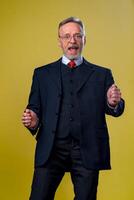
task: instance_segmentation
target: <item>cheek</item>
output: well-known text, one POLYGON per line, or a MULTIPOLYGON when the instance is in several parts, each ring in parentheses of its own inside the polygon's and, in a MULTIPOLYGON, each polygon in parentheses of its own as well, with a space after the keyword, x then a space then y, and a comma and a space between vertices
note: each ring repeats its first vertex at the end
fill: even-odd
POLYGON ((82 42, 79 46, 81 51, 82 48, 83 50, 84 45, 82 42))
POLYGON ((59 40, 58 45, 60 48, 63 48, 63 44, 61 40, 59 40))
POLYGON ((60 46, 63 51, 66 51, 67 49, 67 45, 62 43, 61 44, 60 46))
POLYGON ((59 42, 59 47, 62 48, 62 44, 63 43, 59 42))

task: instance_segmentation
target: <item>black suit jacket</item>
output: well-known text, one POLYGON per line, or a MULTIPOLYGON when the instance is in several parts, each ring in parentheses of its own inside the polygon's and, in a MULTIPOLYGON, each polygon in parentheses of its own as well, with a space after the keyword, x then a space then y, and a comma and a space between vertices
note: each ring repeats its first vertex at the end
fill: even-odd
MULTIPOLYGON (((122 99, 115 111, 107 105, 107 99, 106 94, 108 89, 114 82, 111 72, 109 69, 92 64, 88 62, 84 59, 84 62, 81 71, 81 79, 78 84, 76 91, 79 103, 80 108, 81 122, 81 128, 82 130, 80 138, 80 146, 83 163, 87 169, 110 169, 110 157, 109 140, 109 136, 106 122, 105 117, 105 113, 116 117, 120 116, 123 112, 124 108, 124 100, 122 99)), ((61 78, 60 66, 61 64, 61 58, 60 60, 42 67, 36 68, 34 72, 33 79, 30 96, 29 97, 29 102, 27 107, 35 112, 39 118, 39 126, 34 130, 30 130, 33 135, 36 134, 37 143, 36 147, 35 162, 35 166, 39 166, 45 163, 48 159, 50 155, 52 149, 55 136, 59 113, 60 109, 60 105, 62 97, 61 78)))

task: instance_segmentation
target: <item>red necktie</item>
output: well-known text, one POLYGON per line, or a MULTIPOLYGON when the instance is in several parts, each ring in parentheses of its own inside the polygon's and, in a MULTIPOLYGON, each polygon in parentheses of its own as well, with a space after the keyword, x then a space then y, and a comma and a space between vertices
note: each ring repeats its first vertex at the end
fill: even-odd
POLYGON ((69 68, 71 68, 72 69, 76 67, 76 64, 74 60, 71 60, 68 64, 69 68))

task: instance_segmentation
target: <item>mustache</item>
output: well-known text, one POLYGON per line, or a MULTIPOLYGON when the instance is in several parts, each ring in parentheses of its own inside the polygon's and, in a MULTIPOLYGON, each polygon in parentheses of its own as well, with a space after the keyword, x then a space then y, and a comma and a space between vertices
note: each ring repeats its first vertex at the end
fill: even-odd
POLYGON ((71 49, 76 49, 76 50, 80 47, 77 45, 72 45, 68 47, 69 51, 71 49))

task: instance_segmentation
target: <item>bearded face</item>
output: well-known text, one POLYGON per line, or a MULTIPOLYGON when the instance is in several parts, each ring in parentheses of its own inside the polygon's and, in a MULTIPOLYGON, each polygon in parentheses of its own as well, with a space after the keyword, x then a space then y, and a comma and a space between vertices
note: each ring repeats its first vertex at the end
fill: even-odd
POLYGON ((64 55, 69 59, 71 60, 73 59, 77 59, 81 54, 86 41, 85 36, 81 27, 79 24, 72 22, 68 22, 70 23, 64 24, 64 25, 60 27, 59 32, 59 44, 62 50, 64 55))

